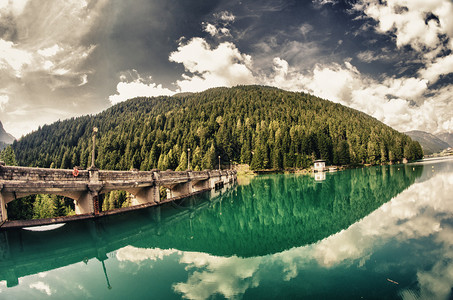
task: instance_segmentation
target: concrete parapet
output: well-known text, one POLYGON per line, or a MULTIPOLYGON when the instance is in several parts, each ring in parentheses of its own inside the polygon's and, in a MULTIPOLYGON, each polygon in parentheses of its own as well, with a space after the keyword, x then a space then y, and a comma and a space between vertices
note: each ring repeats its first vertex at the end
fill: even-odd
POLYGON ((124 182, 137 181, 145 181, 149 182, 154 180, 154 172, 152 171, 106 171, 102 170, 104 171, 99 171, 99 180, 102 181, 106 182, 111 181, 120 181, 124 182))
POLYGON ((87 170, 79 170, 78 176, 74 176, 73 171, 74 170, 60 169, 34 168, 22 167, 9 166, 5 166, 0 169, 0 180, 10 180, 33 181, 85 181, 89 180, 89 175, 87 170))

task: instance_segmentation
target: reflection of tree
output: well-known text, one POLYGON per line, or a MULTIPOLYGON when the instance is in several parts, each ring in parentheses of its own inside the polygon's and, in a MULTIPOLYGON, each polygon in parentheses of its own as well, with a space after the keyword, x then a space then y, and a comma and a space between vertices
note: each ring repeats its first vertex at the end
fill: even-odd
POLYGON ((158 247, 185 250, 206 252, 219 255, 255 256, 278 252, 293 247, 313 243, 350 226, 367 215, 411 185, 421 174, 423 166, 407 167, 380 167, 351 170, 328 176, 324 184, 315 183, 309 176, 285 175, 264 176, 253 179, 249 186, 239 186, 236 193, 215 204, 212 209, 201 211, 197 218, 192 220, 192 225, 194 239, 188 240, 181 238, 189 226, 185 220, 166 229, 159 238, 158 247))
POLYGON ((178 249, 184 251, 202 252, 225 256, 237 255, 245 257, 269 254, 315 242, 342 230, 361 219, 398 194, 411 185, 422 173, 422 166, 400 167, 377 167, 340 172, 333 175, 329 174, 323 183, 315 183, 310 176, 284 175, 260 176, 252 179, 249 185, 236 187, 223 194, 220 198, 210 199, 208 194, 194 198, 186 199, 176 205, 169 204, 145 210, 100 219, 96 222, 92 221, 71 223, 55 231, 41 233, 25 231, 4 231, 3 234, 8 237, 8 245, 5 249, 10 258, 0 257, 0 280, 7 279, 10 273, 19 277, 49 270, 81 261, 85 258, 99 257, 99 253, 107 253, 129 245, 142 248, 178 249))

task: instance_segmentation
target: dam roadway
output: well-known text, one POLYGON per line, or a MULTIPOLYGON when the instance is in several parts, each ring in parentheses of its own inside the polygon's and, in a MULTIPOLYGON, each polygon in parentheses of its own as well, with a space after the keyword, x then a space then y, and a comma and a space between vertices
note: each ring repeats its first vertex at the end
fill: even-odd
POLYGON ((19 227, 50 224, 90 218, 153 206, 194 195, 235 181, 237 176, 236 171, 230 170, 185 171, 181 172, 151 170, 153 171, 110 171, 93 168, 86 170, 79 170, 75 174, 73 170, 21 167, 0 165, 0 222, 1 228, 19 227), (67 197, 74 200, 75 210, 76 215, 61 217, 35 220, 13 221, 8 220, 7 211, 7 204, 17 199, 34 194, 53 194, 67 197), (131 203, 130 207, 104 212, 100 211, 99 199, 100 195, 117 190, 122 190, 131 193, 131 203), (161 199, 160 193, 161 187, 166 187, 167 199, 161 199))

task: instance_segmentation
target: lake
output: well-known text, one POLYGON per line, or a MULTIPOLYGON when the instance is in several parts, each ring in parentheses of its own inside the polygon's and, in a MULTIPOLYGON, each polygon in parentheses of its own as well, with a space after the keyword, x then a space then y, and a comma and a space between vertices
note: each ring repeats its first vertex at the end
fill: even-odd
POLYGON ((240 178, 237 185, 157 207, 99 219, 70 223, 54 230, 40 232, 21 229, 0 231, 0 299, 277 299, 453 299, 453 159, 441 159, 403 165, 370 167, 330 173, 317 177, 294 174, 265 175, 240 178))

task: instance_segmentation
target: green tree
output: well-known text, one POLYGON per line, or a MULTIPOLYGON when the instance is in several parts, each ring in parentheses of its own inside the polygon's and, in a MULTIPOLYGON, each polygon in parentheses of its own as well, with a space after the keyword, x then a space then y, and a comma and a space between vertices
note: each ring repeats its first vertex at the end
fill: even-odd
POLYGON ((5 148, 0 152, 0 160, 4 162, 7 165, 13 166, 17 165, 16 158, 14 151, 11 146, 9 146, 5 148))
POLYGON ((213 143, 211 143, 211 147, 209 149, 205 154, 202 160, 202 168, 205 169, 215 169, 216 159, 216 153, 215 148, 213 143))
POLYGON ((183 151, 180 157, 178 166, 177 167, 175 170, 178 171, 183 171, 187 169, 188 165, 187 155, 185 151, 183 151))
POLYGON ((33 206, 33 218, 35 219, 50 218, 55 217, 55 210, 56 208, 54 199, 49 195, 41 194, 37 194, 33 206))

